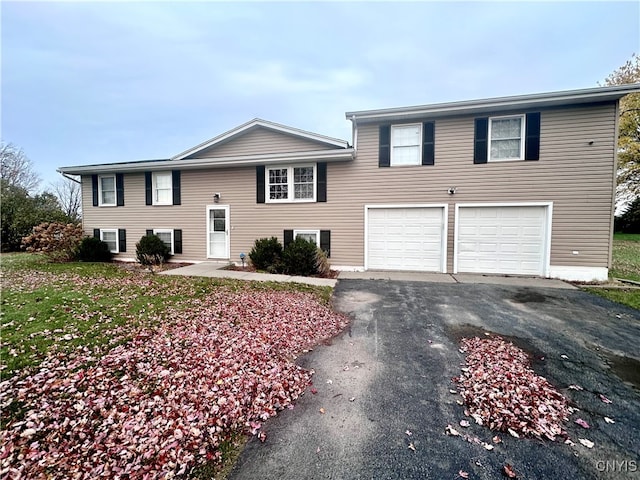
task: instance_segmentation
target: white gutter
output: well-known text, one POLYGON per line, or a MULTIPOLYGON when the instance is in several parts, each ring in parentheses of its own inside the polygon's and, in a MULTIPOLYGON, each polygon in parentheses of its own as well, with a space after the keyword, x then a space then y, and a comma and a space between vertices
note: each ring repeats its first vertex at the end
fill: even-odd
POLYGON ((361 122, 381 120, 414 118, 427 116, 434 117, 461 114, 471 114, 499 110, 547 107, 586 103, 613 101, 617 100, 627 94, 640 92, 640 83, 638 84, 620 85, 616 86, 526 95, 502 97, 487 99, 445 103, 408 107, 346 112, 346 119, 357 119, 361 122))
POLYGON ((182 170, 191 169, 237 167, 259 165, 269 165, 294 162, 325 161, 329 162, 338 161, 349 161, 354 159, 354 148, 347 149, 301 152, 274 154, 252 155, 233 157, 209 158, 178 160, 156 160, 136 162, 128 162, 92 165, 61 167, 56 170, 63 175, 67 174, 76 175, 106 172, 131 172, 154 171, 172 169, 178 169, 182 170))

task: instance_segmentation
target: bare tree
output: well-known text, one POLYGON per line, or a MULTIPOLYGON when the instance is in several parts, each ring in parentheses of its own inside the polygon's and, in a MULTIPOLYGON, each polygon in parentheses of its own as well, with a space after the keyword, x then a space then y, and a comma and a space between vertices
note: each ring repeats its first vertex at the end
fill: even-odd
POLYGON ((82 195, 81 188, 81 184, 69 178, 64 178, 59 180, 50 186, 58 199, 59 203, 69 222, 76 223, 81 220, 82 195))
POLYGON ((33 163, 26 155, 23 150, 10 143, 6 144, 4 142, 0 144, 0 178, 6 181, 7 185, 23 188, 29 193, 33 193, 40 183, 39 175, 34 170, 33 163))

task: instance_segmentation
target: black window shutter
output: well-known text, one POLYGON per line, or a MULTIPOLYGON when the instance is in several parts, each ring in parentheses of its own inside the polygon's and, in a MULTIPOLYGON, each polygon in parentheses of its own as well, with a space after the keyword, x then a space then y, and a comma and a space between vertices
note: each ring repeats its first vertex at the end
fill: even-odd
POLYGON ((172 185, 173 205, 181 205, 181 174, 180 170, 172 170, 172 185))
POLYGON ((327 162, 318 162, 317 165, 317 193, 316 197, 318 202, 327 202, 327 194, 326 190, 327 184, 327 162))
POLYGON ((146 231, 146 235, 153 235, 153 229, 147 229, 146 231))
POLYGON ((321 230, 320 233, 320 248, 326 253, 327 257, 330 257, 330 247, 331 249, 330 240, 330 230, 321 230))
POLYGON ((540 112, 534 112, 526 114, 525 129, 525 160, 539 160, 540 138, 540 112))
POLYGON ((98 206, 98 194, 99 196, 98 187, 98 175, 94 174, 95 175, 91 175, 92 183, 92 190, 93 206, 98 206))
POLYGON ((180 229, 174 229, 173 233, 174 249, 174 254, 182 254, 182 230, 180 229))
POLYGON ((435 161, 435 145, 434 141, 435 137, 435 122, 423 122, 423 138, 422 161, 422 165, 434 165, 435 161))
POLYGON ((481 118, 476 118, 475 121, 474 144, 474 163, 477 164, 487 163, 488 151, 488 117, 483 117, 481 118))
POLYGON ((284 237, 283 235, 284 243, 284 248, 286 248, 289 244, 293 242, 294 238, 293 237, 293 230, 284 230, 284 237))
POLYGON ((116 183, 116 191, 117 203, 116 201, 117 206, 124 206, 124 189, 123 174, 121 173, 116 173, 115 177, 116 183))
POLYGON ((145 172, 145 204, 148 205, 152 205, 152 173, 150 172, 145 172))
POLYGON ((100 229, 93 229, 93 234, 94 238, 96 238, 100 239, 100 229))
POLYGON ((126 252, 126 230, 124 229, 119 229, 118 232, 118 239, 119 245, 118 249, 120 253, 126 252))
POLYGON ((256 203, 265 203, 265 165, 257 165, 256 168, 256 203))
POLYGON ((381 125, 379 128, 379 167, 390 167, 390 125, 381 125))

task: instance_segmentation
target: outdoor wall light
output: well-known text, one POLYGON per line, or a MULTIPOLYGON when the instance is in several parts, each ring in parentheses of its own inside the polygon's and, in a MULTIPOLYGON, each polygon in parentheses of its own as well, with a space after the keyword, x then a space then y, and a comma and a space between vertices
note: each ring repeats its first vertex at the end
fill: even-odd
POLYGON ((457 187, 453 186, 455 187, 450 187, 448 190, 448 194, 451 195, 455 194, 457 189, 457 187))
POLYGON ((213 195, 213 199, 214 203, 218 203, 220 199, 221 195, 220 193, 214 193, 213 195))

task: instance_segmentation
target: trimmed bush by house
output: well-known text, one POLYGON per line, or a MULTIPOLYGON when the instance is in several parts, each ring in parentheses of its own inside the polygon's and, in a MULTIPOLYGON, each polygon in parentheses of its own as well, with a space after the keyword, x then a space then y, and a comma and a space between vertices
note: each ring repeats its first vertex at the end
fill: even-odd
POLYGON ((268 271, 270 273, 279 273, 282 267, 283 247, 275 236, 270 238, 266 238, 256 239, 253 247, 249 254, 250 261, 256 269, 268 271))
POLYGON ((168 260, 170 256, 170 248, 156 235, 144 235, 136 245, 136 259, 143 265, 160 265, 168 260))
POLYGON ((300 275, 307 276, 317 274, 317 248, 316 244, 301 237, 296 237, 292 242, 288 244, 283 253, 284 272, 291 275, 300 275))
POLYGON ((87 262, 110 262, 112 258, 112 254, 107 243, 95 237, 85 237, 79 245, 76 258, 80 261, 87 262))

